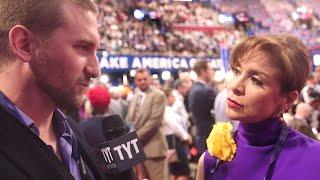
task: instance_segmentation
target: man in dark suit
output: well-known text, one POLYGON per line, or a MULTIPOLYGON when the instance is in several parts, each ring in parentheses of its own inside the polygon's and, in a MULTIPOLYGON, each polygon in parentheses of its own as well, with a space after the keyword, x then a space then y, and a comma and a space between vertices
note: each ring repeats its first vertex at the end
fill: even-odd
POLYGON ((39 180, 49 179, 56 180, 66 180, 103 179, 101 172, 94 163, 91 156, 88 152, 87 147, 73 121, 66 117, 59 108, 67 109, 80 106, 84 94, 91 78, 100 76, 100 70, 96 56, 96 50, 99 44, 99 37, 96 10, 90 0, 0 0, 0 114, 0 179, 7 180, 22 180, 26 179, 39 180))
POLYGON ((209 62, 200 60, 194 64, 193 69, 196 73, 198 77, 198 79, 193 85, 189 93, 189 107, 193 117, 197 131, 195 140, 196 146, 201 155, 206 149, 206 140, 211 130, 214 123, 214 119, 211 114, 211 110, 213 109, 216 93, 214 89, 210 85, 212 82, 214 76, 214 72, 209 62))

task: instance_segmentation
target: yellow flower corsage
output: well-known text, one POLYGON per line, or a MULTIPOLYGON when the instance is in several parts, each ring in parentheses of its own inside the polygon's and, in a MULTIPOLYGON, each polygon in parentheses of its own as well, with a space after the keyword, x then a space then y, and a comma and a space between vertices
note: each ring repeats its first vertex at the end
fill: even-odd
POLYGON ((237 147, 234 140, 232 136, 232 133, 233 127, 230 122, 221 122, 214 125, 210 134, 206 141, 208 149, 209 154, 218 158, 221 160, 226 161, 231 161, 233 158, 235 154, 237 147))

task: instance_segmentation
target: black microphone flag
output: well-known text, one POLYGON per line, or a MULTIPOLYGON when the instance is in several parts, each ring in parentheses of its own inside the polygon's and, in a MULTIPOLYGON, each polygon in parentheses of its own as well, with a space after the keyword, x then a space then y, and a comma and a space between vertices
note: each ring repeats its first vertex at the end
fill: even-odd
POLYGON ((106 142, 99 145, 100 152, 97 154, 101 157, 98 157, 99 161, 99 165, 103 172, 113 173, 118 173, 128 169, 141 162, 147 159, 146 158, 143 149, 138 139, 136 132, 131 132, 127 134, 112 140, 106 142))
MULTIPOLYGON (((111 175, 130 174, 131 168, 135 165, 146 160, 146 158, 141 144, 139 140, 135 131, 127 133, 127 129, 125 124, 122 120, 120 116, 116 115, 109 116, 96 116, 86 121, 81 122, 79 126, 83 133, 87 141, 90 146, 95 160, 104 174, 108 177, 111 175)), ((119 175, 114 177, 120 177, 119 175)))

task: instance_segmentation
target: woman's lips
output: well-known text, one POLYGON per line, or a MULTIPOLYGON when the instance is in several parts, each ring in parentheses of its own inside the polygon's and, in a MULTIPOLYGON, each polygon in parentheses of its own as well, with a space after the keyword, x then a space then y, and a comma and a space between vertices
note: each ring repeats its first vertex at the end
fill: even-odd
POLYGON ((236 109, 243 108, 245 106, 229 98, 227 98, 227 100, 228 106, 234 109, 236 109))

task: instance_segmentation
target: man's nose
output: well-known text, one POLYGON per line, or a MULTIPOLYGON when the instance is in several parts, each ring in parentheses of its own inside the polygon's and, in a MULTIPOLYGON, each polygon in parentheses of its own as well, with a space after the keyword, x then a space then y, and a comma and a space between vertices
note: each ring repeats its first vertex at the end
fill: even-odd
POLYGON ((88 65, 86 67, 86 71, 90 77, 91 78, 96 78, 101 76, 101 72, 99 63, 98 59, 96 55, 92 56, 88 61, 88 65))

